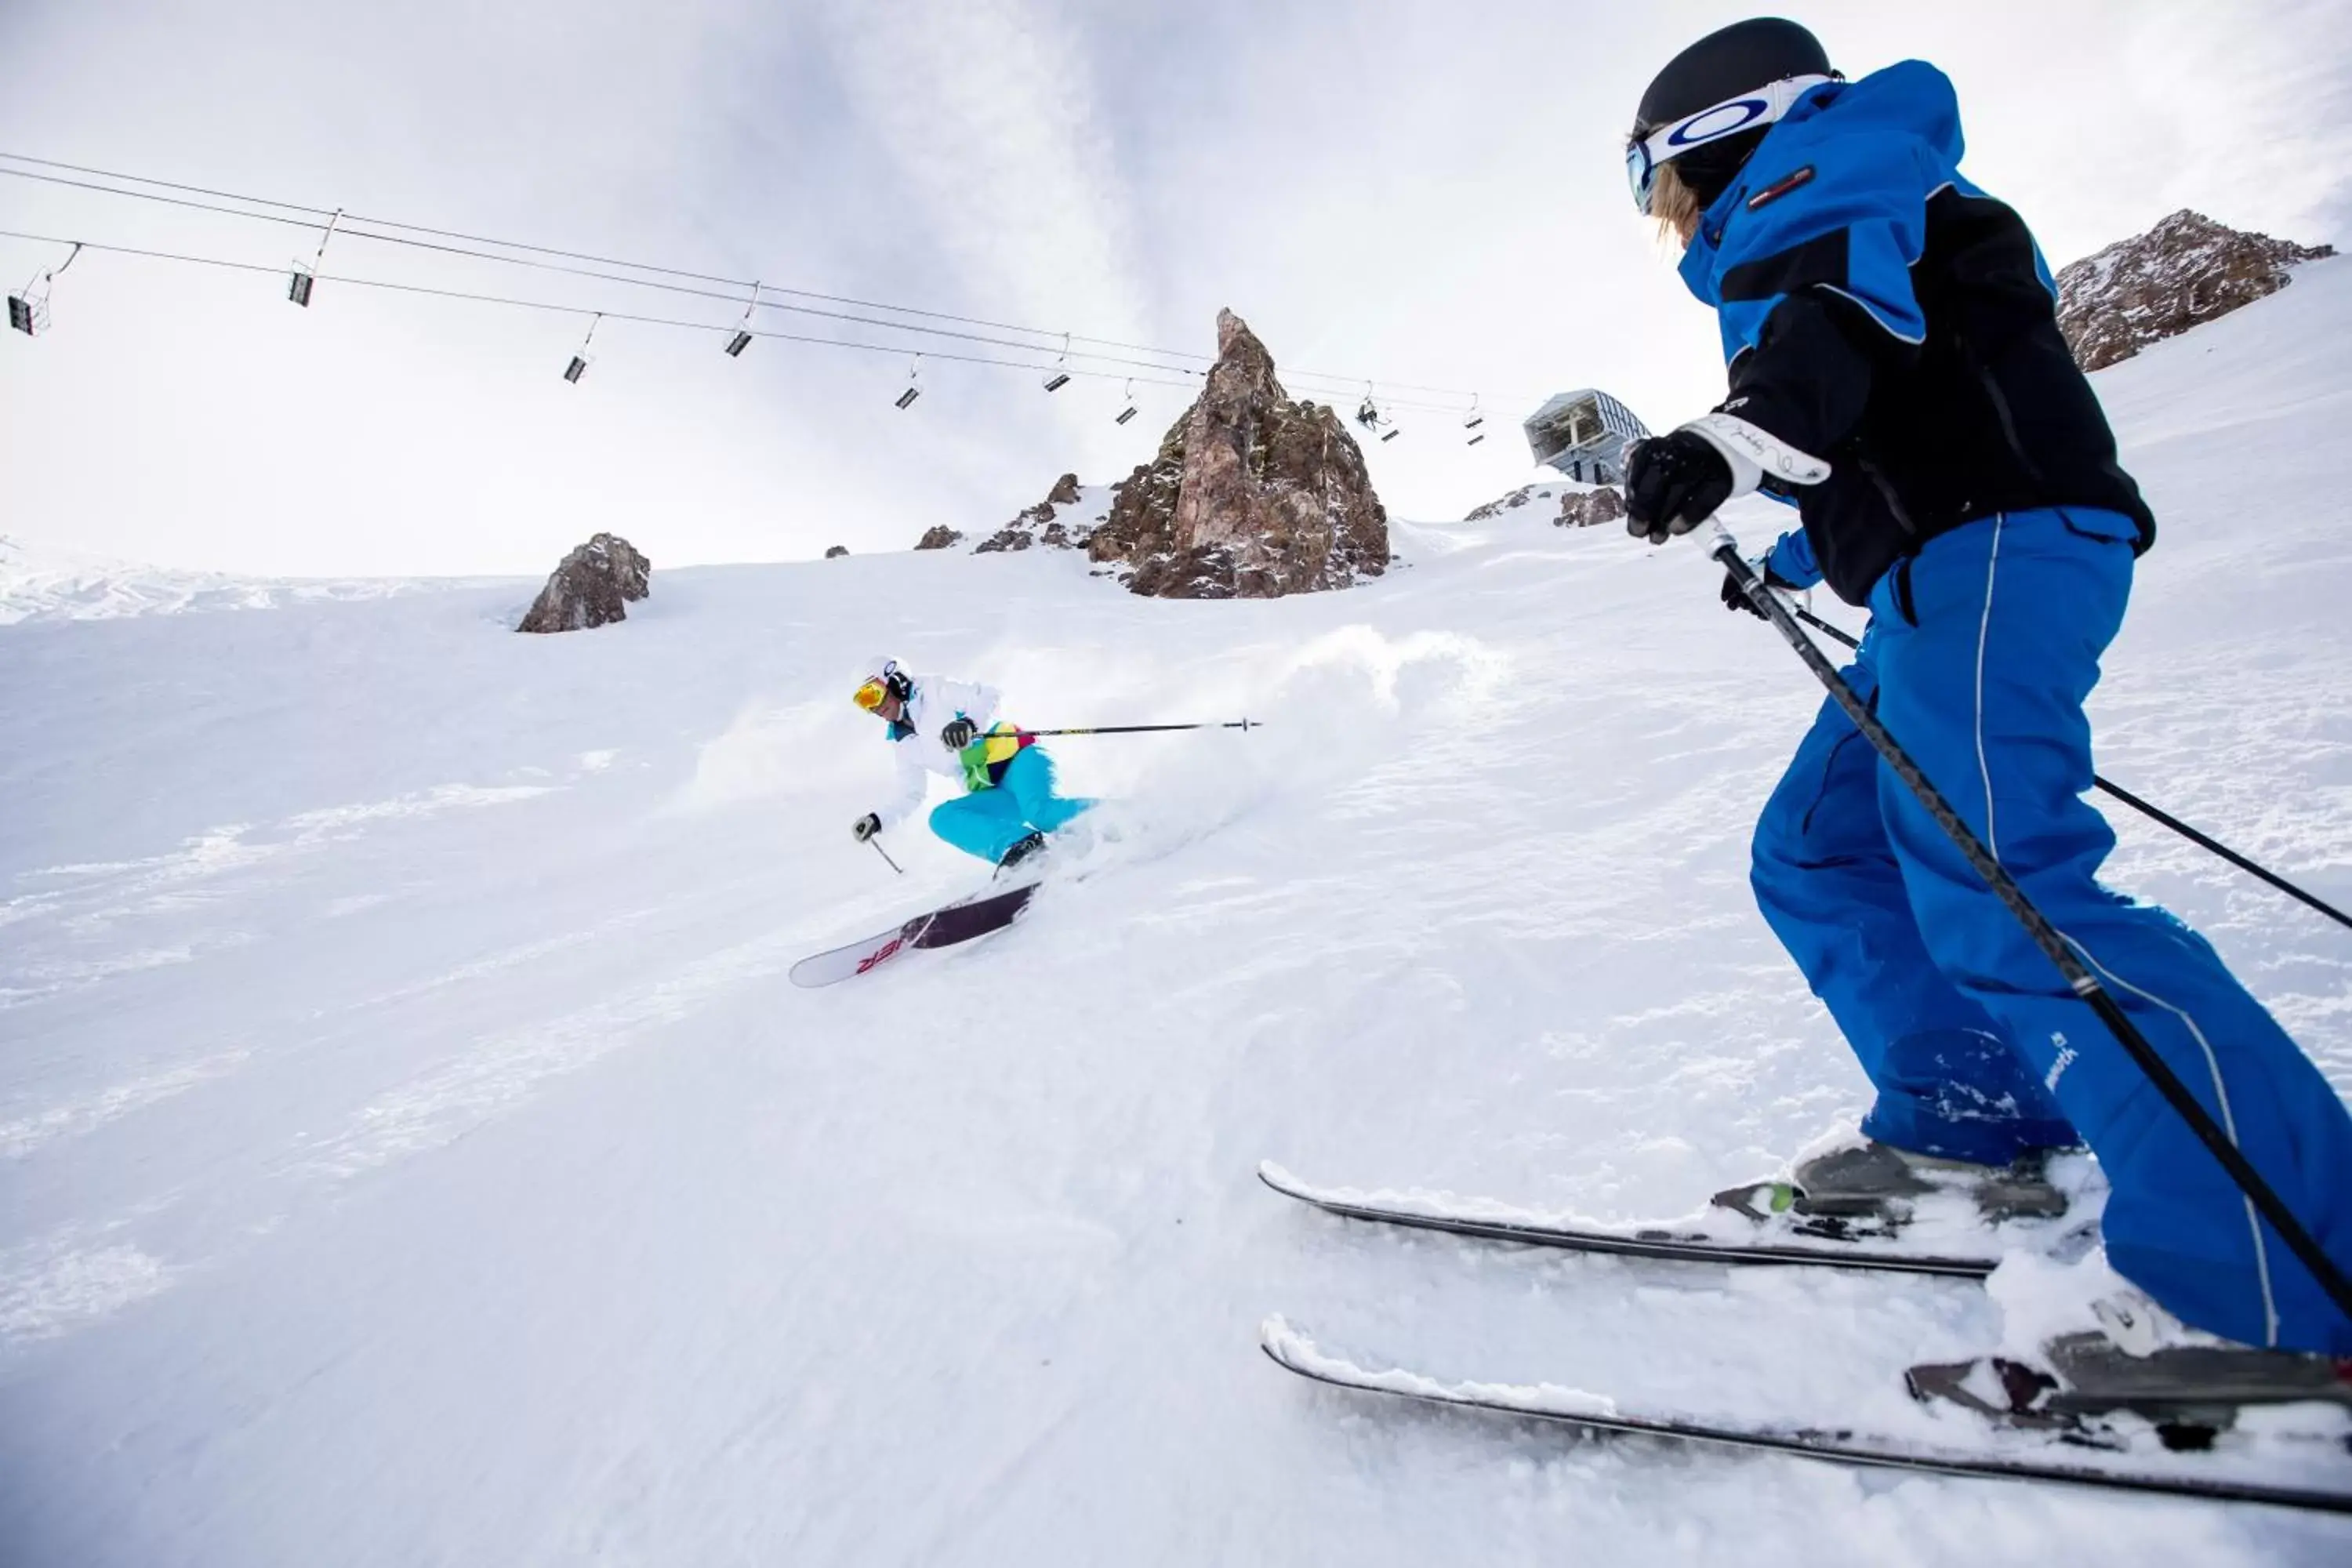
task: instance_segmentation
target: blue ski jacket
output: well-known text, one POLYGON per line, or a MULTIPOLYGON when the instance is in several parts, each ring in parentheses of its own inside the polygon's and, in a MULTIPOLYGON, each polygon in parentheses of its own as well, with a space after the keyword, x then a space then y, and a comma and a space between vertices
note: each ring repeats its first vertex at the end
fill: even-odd
POLYGON ((1888 568, 1950 528, 1997 513, 2068 505, 2119 511, 2134 520, 2141 550, 2154 540, 2155 521, 2117 458, 2107 420, 2056 325, 2054 282, 2032 237, 2017 215, 1959 174, 1963 139, 1951 82, 1930 64, 1907 60, 1856 80, 1813 88, 1764 137, 1735 182, 1708 208, 1680 267, 1687 286, 1717 311, 1732 391, 1721 409, 1832 465, 1829 479, 1790 493, 1803 518, 1806 550, 1775 549, 1774 569, 1801 585, 1822 580, 1856 605, 1888 568))

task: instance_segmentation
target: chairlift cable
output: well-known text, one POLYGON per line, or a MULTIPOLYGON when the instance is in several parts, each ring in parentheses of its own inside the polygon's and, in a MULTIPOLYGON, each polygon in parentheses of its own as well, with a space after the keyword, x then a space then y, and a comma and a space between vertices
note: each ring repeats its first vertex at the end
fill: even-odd
MULTIPOLYGON (((726 334, 739 330, 732 325, 599 309, 595 307, 476 292, 385 279, 338 276, 337 286, 373 289, 384 291, 571 315, 584 315, 635 324, 726 334)), ((278 266, 94 242, 79 242, 23 231, 0 228, 0 237, 47 244, 71 244, 97 252, 209 267, 220 269, 276 275, 283 271, 278 266)), ((755 338, 897 355, 909 352, 906 345, 864 342, 765 329, 750 329, 755 338)), ((1034 371, 1046 367, 1039 363, 926 349, 919 356, 961 363, 1034 371)), ((1191 383, 1147 376, 1124 377, 1122 373, 1077 369, 1071 374, 1105 381, 1129 379, 1146 384, 1190 389, 1191 383)))
MULTIPOLYGON (((227 216, 312 227, 311 219, 330 216, 333 210, 0 151, 0 160, 90 175, 307 215, 306 220, 164 198, 154 195, 0 167, 0 173, 103 194, 162 202, 227 216)), ((1045 338, 1062 337, 1066 342, 1204 363, 1213 363, 1213 355, 1021 325, 993 320, 775 285, 762 285, 767 291, 800 299, 1045 338)), ((698 282, 719 284, 737 291, 751 286, 750 280, 588 253, 353 214, 344 214, 344 223, 369 223, 376 227, 554 258, 698 282)), ((385 243, 515 265, 536 265, 519 258, 436 245, 391 234, 372 234, 345 227, 342 231, 385 243)), ((870 321, 775 302, 762 302, 764 307, 917 332, 931 331, 901 322, 870 321)), ((1297 386, 1310 382, 1355 384, 1364 377, 1295 368, 1284 379, 1297 386)), ((1479 395, 1474 391, 1420 384, 1384 382, 1393 389, 1456 397, 1479 395)), ((940 332, 944 336, 1024 350, 1046 346, 940 332)), ((1445 412, 1443 405, 1391 398, 1391 405, 1424 412, 1445 412)), ((664 287, 643 279, 622 279, 603 273, 574 273, 646 287, 664 287)), ((1201 375, 1178 364, 1149 364, 1144 367, 1179 374, 1201 375)), ((1081 357, 1114 363, 1144 363, 1087 352, 1081 357)), ((1525 395, 1487 393, 1517 400, 1525 395)))

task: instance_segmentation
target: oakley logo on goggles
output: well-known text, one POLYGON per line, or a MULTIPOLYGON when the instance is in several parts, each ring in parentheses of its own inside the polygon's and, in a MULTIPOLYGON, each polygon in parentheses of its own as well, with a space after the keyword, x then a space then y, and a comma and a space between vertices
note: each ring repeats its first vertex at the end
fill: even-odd
POLYGON ((1752 92, 1713 105, 1631 142, 1625 153, 1629 185, 1637 208, 1646 216, 1651 210, 1658 167, 1691 149, 1759 126, 1769 125, 1782 118, 1808 89, 1836 79, 1818 74, 1785 78, 1752 92))

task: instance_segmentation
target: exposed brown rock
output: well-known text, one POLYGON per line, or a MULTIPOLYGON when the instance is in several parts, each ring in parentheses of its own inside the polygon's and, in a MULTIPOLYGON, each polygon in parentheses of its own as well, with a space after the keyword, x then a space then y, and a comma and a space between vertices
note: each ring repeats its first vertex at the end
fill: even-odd
POLYGON ((2332 256, 2331 247, 2308 247, 2223 226, 2187 208, 2162 220, 2150 230, 2071 264, 2057 274, 2059 325, 2082 368, 2092 372, 2137 354, 2142 349, 2285 288, 2294 265, 2332 256))
POLYGON ((1083 499, 1076 474, 1066 473, 1055 482, 1045 500, 1023 510, 1007 525, 973 548, 974 554, 1024 551, 1036 545, 1062 548, 1084 546, 1088 536, 1086 531, 1074 531, 1055 516, 1057 507, 1076 505, 1083 499))
POLYGON ((914 547, 917 551, 927 551, 947 549, 961 542, 965 536, 960 531, 942 524, 934 527, 926 531, 914 547))
POLYGON ((1622 494, 1613 487, 1602 486, 1588 490, 1570 490, 1562 496, 1559 516, 1555 520, 1557 527, 1583 527, 1623 519, 1626 514, 1622 494))
POLYGON ((591 628, 625 619, 625 603, 648 596, 651 562, 622 538, 608 532, 600 532, 564 557, 517 628, 529 633, 550 633, 591 628))
POLYGON ((847 556, 849 552, 845 546, 836 545, 828 547, 824 553, 824 559, 835 559, 847 556))
POLYGON ((1119 486, 1110 513, 1087 543, 1092 560, 1129 565, 1131 592, 1170 597, 1264 597, 1342 587, 1384 572, 1390 559, 1386 514, 1371 487, 1360 450, 1330 407, 1291 400, 1276 378, 1271 355, 1240 318, 1225 310, 1219 314, 1219 356, 1200 398, 1167 434, 1157 455, 1119 486))
POLYGON ((1552 487, 1531 484, 1475 509, 1466 514, 1465 521, 1486 521, 1527 504, 1530 500, 1539 495, 1547 500, 1552 494, 1552 487))

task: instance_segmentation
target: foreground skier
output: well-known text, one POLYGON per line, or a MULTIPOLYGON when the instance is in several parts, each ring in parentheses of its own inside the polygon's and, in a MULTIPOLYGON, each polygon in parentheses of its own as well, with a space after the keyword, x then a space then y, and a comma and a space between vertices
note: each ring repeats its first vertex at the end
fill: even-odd
POLYGON ((899 792, 889 804, 857 819, 852 834, 861 843, 908 817, 923 804, 930 773, 956 780, 967 793, 932 809, 930 828, 950 845, 1007 869, 1043 848, 1045 837, 1071 821, 1093 803, 1056 795, 1051 761, 1031 738, 996 721, 1000 694, 986 686, 904 673, 894 659, 872 660, 853 695, 857 707, 884 720, 897 749, 899 792))
MULTIPOLYGON (((1684 245, 1683 279, 1719 315, 1732 391, 1718 410, 1633 449, 1626 465, 1630 531, 1656 543, 1699 525, 1729 499, 1766 487, 1797 500, 1802 521, 1761 563, 1776 586, 1828 585, 1874 617, 1848 678, 2329 1254, 2352 1267, 2352 1118, 2325 1079, 2200 938, 2163 910, 2111 894, 2094 879, 2114 836, 2083 796, 2094 777, 2084 704, 2156 524, 2116 457, 2104 413, 2057 330, 2048 269, 2020 217, 1958 174, 1962 139, 1950 82, 1916 60, 1844 83, 1801 26, 1767 18, 1722 29, 1676 57, 1644 94, 1627 154, 1637 205, 1684 245)), ((2279 1240, 1839 710, 1826 703, 1758 825, 1752 883, 1763 912, 1843 1032, 1877 1090, 1864 1150, 1796 1173, 1811 1200, 1862 1205, 1969 1168, 2031 1211, 2037 1155, 2087 1141, 2113 1189, 2102 1224, 2111 1265, 2185 1323, 2251 1345, 2352 1355, 2352 1326, 2279 1240)), ((2101 1314, 2125 1349, 2149 1349, 2146 1302, 2121 1302, 2101 1314)))

